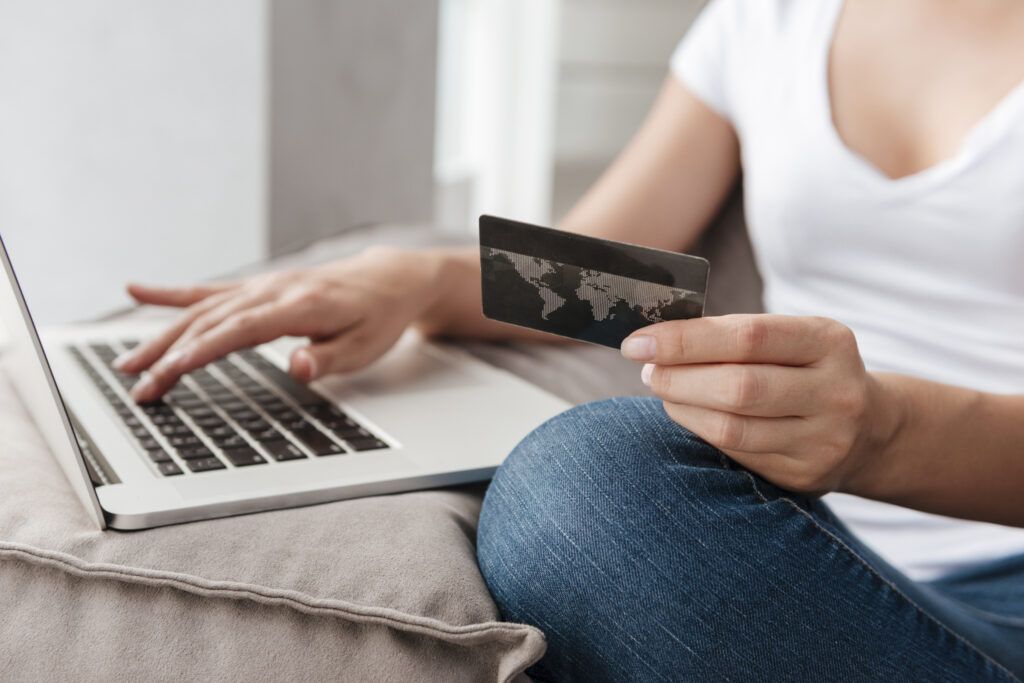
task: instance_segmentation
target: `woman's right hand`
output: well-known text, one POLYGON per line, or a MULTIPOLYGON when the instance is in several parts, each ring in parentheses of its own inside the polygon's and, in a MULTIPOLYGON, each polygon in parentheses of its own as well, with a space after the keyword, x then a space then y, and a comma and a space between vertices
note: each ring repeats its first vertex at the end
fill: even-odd
POLYGON ((290 357, 290 373, 298 380, 307 382, 331 373, 354 371, 368 365, 390 348, 410 325, 421 319, 441 296, 442 259, 431 252, 414 252, 376 246, 353 258, 301 270, 284 271, 250 277, 237 282, 168 288, 129 284, 128 291, 139 303, 184 308, 184 314, 162 333, 118 358, 115 365, 120 371, 143 374, 131 393, 139 402, 154 401, 175 385, 180 376, 235 351, 286 336, 309 337, 310 343, 295 350, 290 357))

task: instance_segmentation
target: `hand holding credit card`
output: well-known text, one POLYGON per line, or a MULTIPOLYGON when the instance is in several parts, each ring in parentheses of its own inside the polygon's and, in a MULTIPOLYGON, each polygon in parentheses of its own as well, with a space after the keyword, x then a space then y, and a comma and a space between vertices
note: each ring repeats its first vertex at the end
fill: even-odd
POLYGON ((668 320, 702 317, 709 274, 709 263, 703 258, 575 234, 484 215, 480 220, 480 241, 483 307, 484 316, 492 319, 618 349, 624 339, 638 329, 668 320))

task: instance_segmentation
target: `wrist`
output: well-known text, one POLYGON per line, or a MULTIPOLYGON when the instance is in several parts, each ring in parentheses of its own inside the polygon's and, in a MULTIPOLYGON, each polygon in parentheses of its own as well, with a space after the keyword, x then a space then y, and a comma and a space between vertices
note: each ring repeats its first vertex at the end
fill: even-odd
POLYGON ((896 375, 867 373, 867 398, 861 434, 851 453, 852 465, 838 490, 859 496, 877 498, 885 488, 885 482, 896 477, 898 445, 910 419, 909 405, 896 375))
POLYGON ((466 249, 454 248, 434 248, 416 253, 422 259, 431 275, 424 284, 424 307, 421 314, 415 322, 416 327, 427 336, 442 336, 449 332, 453 318, 458 312, 453 310, 461 299, 459 294, 469 286, 467 280, 472 279, 467 271, 466 249))
MULTIPOLYGON (((390 245, 372 245, 360 253, 355 260, 361 268, 380 284, 385 291, 398 302, 407 313, 409 323, 416 323, 429 310, 435 307, 445 296, 446 276, 442 249, 414 249, 390 245)), ((352 277, 349 273, 353 260, 343 259, 324 266, 335 270, 335 277, 352 277)))

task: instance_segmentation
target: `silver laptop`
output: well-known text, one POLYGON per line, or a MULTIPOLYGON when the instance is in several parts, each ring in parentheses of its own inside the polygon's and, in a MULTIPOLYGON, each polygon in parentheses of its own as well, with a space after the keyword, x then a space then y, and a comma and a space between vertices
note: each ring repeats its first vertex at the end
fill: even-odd
POLYGON ((0 310, 4 347, 0 360, 89 515, 102 527, 136 529, 343 499, 487 480, 513 446, 533 428, 569 405, 528 383, 457 350, 428 343, 411 331, 375 365, 355 375, 325 379, 308 386, 294 382, 282 367, 299 340, 287 339, 237 353, 187 376, 161 401, 139 406, 127 395, 134 378, 113 370, 112 359, 159 329, 150 323, 105 324, 36 330, 9 255, 0 239, 4 276, 0 289, 0 310))

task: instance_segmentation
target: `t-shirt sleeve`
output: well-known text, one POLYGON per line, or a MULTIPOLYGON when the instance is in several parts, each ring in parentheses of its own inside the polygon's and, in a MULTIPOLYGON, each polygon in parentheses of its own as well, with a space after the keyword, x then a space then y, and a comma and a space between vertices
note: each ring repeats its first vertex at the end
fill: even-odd
POLYGON ((675 50, 671 60, 671 72, 711 109, 732 122, 735 114, 731 93, 730 74, 735 72, 736 51, 740 46, 737 35, 740 9, 738 0, 711 0, 701 12, 675 50))

